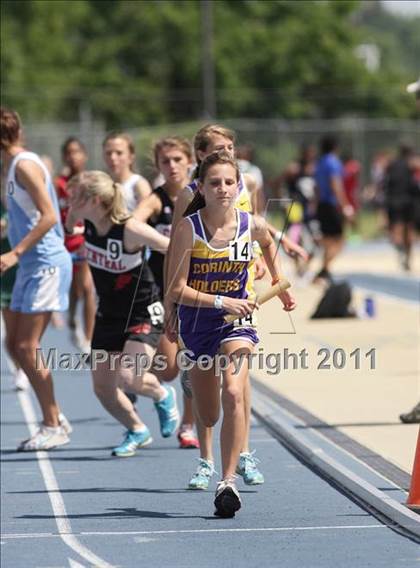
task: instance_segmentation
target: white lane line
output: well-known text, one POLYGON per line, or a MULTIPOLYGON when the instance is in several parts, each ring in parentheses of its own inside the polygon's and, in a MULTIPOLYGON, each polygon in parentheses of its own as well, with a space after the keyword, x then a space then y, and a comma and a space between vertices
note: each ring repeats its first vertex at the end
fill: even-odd
MULTIPOLYGON (((17 475, 39 475, 39 472, 37 471, 33 472, 29 472, 19 471, 14 473, 17 475)), ((57 471, 60 475, 77 474, 79 474, 79 471, 57 471)))
POLYGON ((81 564, 76 561, 75 561, 70 558, 68 558, 70 568, 85 568, 85 566, 81 564))
POLYGON ((281 532, 304 531, 326 530, 357 529, 384 528, 388 528, 387 525, 350 525, 348 526, 328 526, 296 527, 274 527, 252 528, 237 528, 203 529, 166 530, 154 531, 129 531, 102 532, 88 531, 79 533, 82 535, 98 536, 123 535, 154 535, 185 534, 215 533, 228 532, 232 533, 249 532, 281 532))
MULTIPOLYGON (((109 563, 97 556, 91 551, 80 543, 74 535, 67 514, 64 502, 62 498, 54 471, 46 451, 36 451, 38 463, 51 504, 59 535, 65 544, 87 561, 94 566, 99 568, 114 568, 109 563)), ((37 429, 35 425, 37 421, 34 409, 29 393, 24 391, 18 391, 18 398, 31 436, 34 435, 37 429)))
POLYGON ((32 538, 46 538, 55 537, 59 539, 60 535, 56 533, 11 533, 7 534, 8 533, 0 535, 2 539, 11 539, 32 538))
MULTIPOLYGON (((349 525, 327 526, 289 527, 235 528, 205 529, 164 530, 156 531, 84 531, 76 534, 80 536, 122 536, 153 535, 188 534, 231 532, 237 533, 244 532, 287 532, 300 531, 331 530, 380 529, 385 529, 392 525, 376 524, 374 525, 349 525)), ((3 539, 53 538, 61 537, 59 534, 49 533, 11 533, 2 535, 3 539)))

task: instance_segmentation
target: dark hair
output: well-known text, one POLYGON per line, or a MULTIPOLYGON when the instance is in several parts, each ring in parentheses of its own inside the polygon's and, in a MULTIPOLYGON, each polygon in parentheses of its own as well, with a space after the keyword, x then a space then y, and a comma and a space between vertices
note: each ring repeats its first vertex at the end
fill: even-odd
MULTIPOLYGON (((103 141, 102 147, 104 148, 107 142, 114 139, 120 138, 126 141, 128 148, 130 154, 134 159, 136 155, 135 151, 135 147, 133 139, 130 135, 124 132, 120 131, 112 131, 108 133, 103 141)), ((129 169, 133 171, 132 168, 129 169)))
POLYGON ((1 137, 0 146, 1 150, 7 150, 14 144, 19 140, 19 134, 22 127, 21 121, 18 113, 10 109, 4 107, 0 107, 0 113, 1 137))
POLYGON ((63 158, 64 158, 68 150, 68 148, 71 144, 75 143, 79 145, 79 146, 85 154, 87 153, 85 145, 84 145, 80 139, 74 136, 69 136, 63 143, 61 147, 61 154, 63 158))
POLYGON ((314 158, 316 154, 316 149, 314 144, 305 142, 299 146, 299 152, 297 160, 301 167, 304 167, 310 163, 314 158))
POLYGON ((112 139, 120 138, 126 141, 128 145, 129 151, 134 157, 135 155, 135 147, 134 142, 131 136, 128 134, 121 131, 111 131, 111 132, 107 134, 104 140, 102 145, 104 149, 106 143, 110 140, 114 140, 112 139))
POLYGON ((255 149, 253 145, 249 143, 236 147, 236 158, 239 159, 247 160, 251 162, 253 161, 254 157, 255 149))
POLYGON ((323 136, 320 141, 320 151, 321 155, 324 155, 332 152, 337 149, 337 148, 339 144, 337 137, 331 134, 326 134, 328 135, 323 136))
POLYGON ((164 148, 175 148, 183 152, 188 159, 192 161, 192 150, 190 142, 186 139, 179 136, 170 136, 159 140, 153 145, 153 150, 155 165, 158 169, 159 152, 164 148))
MULTIPOLYGON (((237 182, 239 181, 240 173, 236 160, 228 153, 223 150, 221 151, 212 153, 203 160, 199 166, 198 177, 200 183, 204 183, 208 171, 214 164, 230 164, 235 168, 237 182)), ((186 217, 205 207, 206 203, 204 197, 198 189, 197 189, 191 202, 186 209, 183 216, 186 217)))
POLYGON ((414 152, 414 150, 410 143, 406 141, 404 141, 400 143, 399 148, 399 155, 403 158, 407 158, 411 156, 414 152))

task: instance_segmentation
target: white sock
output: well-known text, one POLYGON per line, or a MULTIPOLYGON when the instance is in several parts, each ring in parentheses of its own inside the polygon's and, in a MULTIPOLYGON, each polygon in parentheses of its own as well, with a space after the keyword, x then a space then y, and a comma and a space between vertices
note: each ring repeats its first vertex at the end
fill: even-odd
POLYGON ((142 433, 146 431, 147 431, 147 429, 146 425, 143 424, 143 426, 133 428, 132 431, 132 432, 137 433, 142 433))
POLYGON ((23 369, 19 368, 20 369, 15 369, 14 374, 16 379, 19 379, 29 381, 23 369))
POLYGON ((164 387, 163 387, 165 391, 164 395, 162 395, 162 397, 157 400, 157 402, 161 402, 166 399, 169 395, 169 390, 164 387))
POLYGON ((56 427, 52 427, 43 425, 43 430, 44 428, 47 432, 54 433, 59 433, 61 430, 61 426, 56 427))

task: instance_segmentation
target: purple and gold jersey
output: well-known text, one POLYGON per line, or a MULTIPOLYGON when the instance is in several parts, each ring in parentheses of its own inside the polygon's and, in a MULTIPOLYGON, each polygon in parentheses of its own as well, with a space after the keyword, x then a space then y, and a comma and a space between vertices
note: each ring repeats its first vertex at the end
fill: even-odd
MULTIPOLYGON (((255 295, 253 288, 253 272, 252 268, 253 254, 251 235, 251 214, 236 208, 237 228, 235 238, 224 248, 214 248, 208 241, 202 219, 199 211, 187 217, 193 227, 193 243, 187 284, 198 292, 243 299, 253 299, 255 295)), ((214 308, 204 308, 198 306, 178 306, 179 327, 179 338, 181 346, 188 350, 187 357, 194 361, 203 354, 214 358, 222 343, 234 340, 245 341, 254 345, 259 342, 255 327, 255 313, 227 324, 224 320, 225 311, 214 308)))
MULTIPOLYGON (((236 208, 237 220, 237 230, 234 240, 229 242, 229 246, 219 249, 212 247, 208 241, 199 211, 187 217, 193 227, 193 245, 187 284, 199 292, 236 298, 251 299, 255 297, 252 285, 252 277, 249 271, 253 256, 251 233, 251 215, 236 208)), ((211 330, 224 325, 224 312, 215 308, 204 308, 179 305, 179 318, 181 335, 184 330, 201 332, 207 330, 211 330)))

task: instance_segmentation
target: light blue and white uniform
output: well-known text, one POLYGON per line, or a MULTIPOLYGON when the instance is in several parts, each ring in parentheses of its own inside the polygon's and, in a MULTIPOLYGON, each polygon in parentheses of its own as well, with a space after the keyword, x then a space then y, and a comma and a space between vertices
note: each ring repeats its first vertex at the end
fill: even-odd
POLYGON ((8 234, 11 246, 15 248, 37 224, 41 215, 30 195, 18 182, 15 175, 17 163, 21 160, 30 160, 39 165, 43 172, 48 193, 53 205, 58 222, 30 249, 19 257, 19 264, 10 307, 11 310, 26 313, 33 313, 51 311, 65 311, 68 307, 68 297, 72 275, 72 265, 70 256, 64 246, 64 238, 63 229, 60 223, 60 215, 57 196, 49 172, 39 157, 35 153, 24 151, 15 156, 9 168, 6 184, 7 196, 7 204, 9 217, 8 234))

